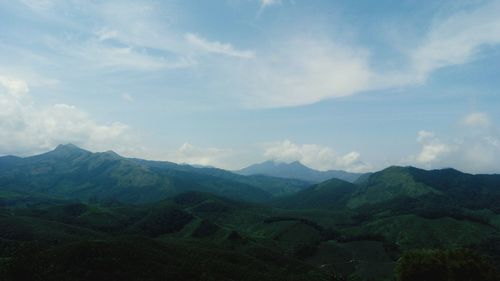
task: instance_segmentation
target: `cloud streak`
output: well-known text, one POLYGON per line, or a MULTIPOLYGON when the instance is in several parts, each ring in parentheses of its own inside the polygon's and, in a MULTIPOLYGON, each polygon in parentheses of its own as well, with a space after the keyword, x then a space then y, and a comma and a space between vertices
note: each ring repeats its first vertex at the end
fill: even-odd
POLYGON ((239 50, 235 48, 229 43, 221 43, 217 41, 209 41, 195 34, 191 33, 185 33, 184 37, 186 41, 198 50, 204 52, 218 54, 245 59, 250 59, 255 57, 254 51, 246 50, 239 50))
POLYGON ((488 128, 490 125, 490 120, 487 114, 486 114, 482 112, 474 112, 467 115, 462 119, 461 123, 466 126, 468 127, 475 128, 488 128))
MULTIPOLYGON (((244 90, 241 99, 247 107, 273 108, 305 105, 369 91, 407 87, 423 83, 436 71, 445 67, 460 65, 474 60, 485 46, 494 46, 500 44, 500 6, 499 2, 491 1, 468 10, 461 10, 445 17, 437 17, 427 33, 417 42, 416 46, 402 51, 405 63, 400 63, 388 69, 379 69, 378 65, 373 63, 373 58, 378 55, 364 46, 346 42, 331 36, 303 36, 278 40, 281 44, 274 44, 274 49, 263 53, 263 58, 244 66, 234 79, 245 77, 239 84, 244 90)), ((236 69, 226 69, 224 76, 231 75, 236 69)))
POLYGON ((265 8, 266 7, 270 6, 277 5, 281 4, 282 0, 259 0, 260 2, 261 7, 265 8))
MULTIPOLYGON (((232 100, 251 108, 274 108, 306 105, 365 92, 411 86, 424 83, 433 72, 445 67, 459 65, 472 61, 485 46, 494 46, 500 44, 500 3, 493 1, 486 1, 444 16, 438 15, 422 38, 418 39, 414 45, 401 51, 404 63, 398 63, 389 68, 382 69, 373 60, 379 55, 368 47, 345 40, 336 34, 311 32, 306 35, 286 34, 274 36, 269 44, 257 44, 255 49, 236 47, 231 43, 205 38, 197 32, 188 32, 181 26, 176 25, 176 15, 180 12, 172 5, 162 10, 155 2, 112 1, 103 3, 91 2, 80 3, 77 9, 60 1, 26 1, 24 5, 60 25, 70 36, 46 36, 38 42, 48 47, 56 57, 63 57, 65 61, 72 61, 71 66, 84 72, 113 70, 117 71, 126 70, 156 72, 189 68, 206 79, 197 81, 197 88, 225 94, 232 100), (94 27, 74 20, 66 14, 91 19, 94 27), (226 60, 226 58, 241 59, 237 64, 226 60), (212 83, 211 81, 227 80, 231 82, 212 83)), ((261 8, 281 4, 280 0, 259 0, 261 8)))
POLYGON ((436 70, 444 67, 462 64, 471 61, 479 52, 481 47, 500 44, 500 19, 498 15, 500 11, 500 4, 496 1, 490 1, 483 5, 471 10, 462 10, 442 20, 436 22, 431 28, 423 42, 412 54, 411 60, 416 76, 420 80, 425 80, 430 73, 436 70))

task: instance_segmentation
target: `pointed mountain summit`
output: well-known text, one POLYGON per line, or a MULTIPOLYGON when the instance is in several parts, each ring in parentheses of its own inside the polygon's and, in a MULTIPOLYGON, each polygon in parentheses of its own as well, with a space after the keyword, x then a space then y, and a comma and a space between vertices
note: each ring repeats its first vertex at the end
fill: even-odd
POLYGON ((264 175, 285 178, 299 179, 313 183, 317 183, 335 178, 350 182, 356 181, 362 174, 360 173, 354 173, 338 170, 320 171, 309 168, 298 161, 295 161, 290 163, 278 162, 271 160, 249 166, 236 172, 243 175, 264 175))
POLYGON ((50 152, 65 153, 80 153, 84 152, 86 153, 90 153, 90 152, 75 145, 71 143, 67 143, 69 144, 60 144, 53 150, 50 152))
POLYGON ((48 151, 51 152, 78 152, 85 151, 90 152, 76 145, 71 143, 66 143, 68 144, 60 144, 55 147, 52 151, 48 151))
POLYGON ((67 144, 61 144, 57 146, 54 150, 38 155, 27 158, 32 158, 41 160, 44 159, 71 159, 89 155, 92 154, 91 152, 81 148, 73 144, 69 143, 67 144))
POLYGON ((122 159, 123 157, 114 151, 110 150, 106 151, 101 153, 98 153, 110 159, 116 159, 114 160, 122 159))
POLYGON ((79 147, 71 143, 66 143, 68 144, 60 144, 53 150, 84 150, 79 147))
POLYGON ((92 158, 100 159, 105 160, 103 159, 110 160, 119 160, 124 158, 114 151, 110 150, 103 152, 99 152, 93 153, 89 151, 79 147, 71 143, 66 144, 60 144, 53 150, 35 157, 50 158, 58 158, 56 159, 68 158, 68 159, 81 157, 88 156, 92 156, 92 158))

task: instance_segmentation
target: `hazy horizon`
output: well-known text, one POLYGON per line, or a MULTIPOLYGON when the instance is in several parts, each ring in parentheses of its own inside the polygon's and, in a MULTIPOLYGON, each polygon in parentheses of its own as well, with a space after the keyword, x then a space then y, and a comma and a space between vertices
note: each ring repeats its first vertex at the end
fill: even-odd
POLYGON ((93 1, 23 0, 0 2, 0 155, 32 155, 50 150, 60 144, 71 143, 92 151, 112 150, 124 156, 212 166, 233 170, 268 160, 287 162, 298 161, 317 170, 339 169, 355 172, 375 171, 392 165, 409 165, 428 169, 450 167, 473 173, 500 173, 500 78, 500 3, 496 1, 351 1, 248 0, 192 1, 93 1))
MULTIPOLYGON (((0 155, 0 157, 11 156, 25 158, 34 157, 57 150, 60 147, 74 147, 77 149, 82 149, 91 153, 111 153, 116 154, 121 157, 125 157, 125 159, 137 159, 149 161, 161 161, 174 163, 180 165, 188 165, 197 168, 210 168, 223 169, 232 172, 239 173, 239 171, 255 166, 261 166, 261 164, 272 163, 279 165, 283 164, 287 165, 295 163, 299 163, 301 165, 314 170, 322 172, 337 171, 343 171, 357 174, 376 173, 392 167, 414 167, 426 170, 427 168, 417 167, 410 164, 394 164, 378 168, 373 168, 369 170, 359 171, 352 171, 337 169, 319 169, 311 167, 299 160, 291 160, 269 159, 249 164, 238 168, 232 169, 224 168, 217 166, 183 162, 175 162, 167 160, 160 160, 152 158, 129 157, 119 154, 112 150, 93 151, 70 143, 66 143, 64 144, 60 144, 53 148, 46 151, 41 151, 33 154, 25 155, 18 155, 10 154, 0 155)), ((448 167, 444 166, 439 168, 429 168, 428 170, 453 169, 457 169, 453 167, 448 167)), ((486 173, 476 172, 478 173, 471 172, 471 174, 497 174, 495 173, 486 173)))

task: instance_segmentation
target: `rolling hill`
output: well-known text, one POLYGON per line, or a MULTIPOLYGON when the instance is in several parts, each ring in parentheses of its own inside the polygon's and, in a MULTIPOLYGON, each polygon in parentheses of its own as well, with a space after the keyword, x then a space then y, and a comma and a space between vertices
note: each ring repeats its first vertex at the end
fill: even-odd
POLYGON ((358 186, 354 184, 334 178, 302 190, 294 194, 280 198, 275 199, 273 203, 278 207, 287 208, 312 209, 337 209, 345 207, 345 202, 350 199, 353 195, 358 190, 358 186))
POLYGON ((431 248, 441 251, 465 248, 476 252, 500 268, 500 175, 471 175, 453 169, 431 170, 395 166, 367 175, 354 183, 334 178, 311 185, 306 181, 259 175, 246 176, 211 167, 196 167, 166 162, 124 158, 113 152, 92 153, 72 145, 62 145, 44 154, 23 158, 11 156, 0 157, 0 278, 6 275, 7 280, 33 279, 44 280, 75 280, 75 274, 105 280, 111 278, 151 280, 170 278, 177 280, 325 280, 391 280, 401 256, 407 256, 415 250, 431 248))
POLYGON ((294 208, 347 208, 351 209, 370 208, 408 210, 419 206, 423 209, 454 207, 474 210, 487 209, 498 213, 500 202, 500 175, 474 175, 461 172, 453 169, 425 170, 412 167, 404 167, 392 166, 378 172, 371 174, 357 183, 353 184, 337 179, 326 181, 275 201, 282 206, 288 206, 294 208))

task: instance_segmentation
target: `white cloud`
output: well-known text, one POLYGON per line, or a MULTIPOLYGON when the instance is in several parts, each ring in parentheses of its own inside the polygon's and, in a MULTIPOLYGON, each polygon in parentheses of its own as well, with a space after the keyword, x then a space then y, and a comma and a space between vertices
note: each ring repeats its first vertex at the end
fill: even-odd
POLYGON ((467 114, 462 120, 462 123, 467 126, 461 128, 461 132, 462 136, 446 140, 438 139, 434 133, 422 130, 418 133, 417 140, 421 146, 420 151, 417 155, 409 158, 404 164, 413 164, 427 168, 433 168, 452 167, 463 171, 475 173, 495 172, 496 173, 500 172, 500 135, 498 129, 490 129, 494 126, 489 119, 485 119, 486 113, 476 114, 467 114))
POLYGON ((15 97, 16 98, 20 99, 27 95, 29 91, 28 85, 25 81, 11 78, 10 77, 0 76, 0 85, 2 85, 5 89, 7 93, 15 97))
POLYGON ((56 104, 46 107, 38 107, 31 98, 28 87, 23 80, 0 76, 0 121, 0 154, 8 153, 26 155, 47 151, 59 144, 70 142, 94 150, 103 150, 114 149, 119 152, 128 153, 137 148, 134 136, 128 126, 117 122, 108 124, 101 124, 91 118, 84 112, 73 106, 62 104, 56 104))
POLYGON ((121 98, 122 96, 122 99, 128 102, 130 102, 134 101, 134 98, 128 93, 122 93, 121 98))
POLYGON ((229 43, 223 43, 216 41, 209 41, 203 38, 202 38, 195 34, 189 33, 185 33, 184 37, 187 42, 195 47, 200 50, 204 52, 219 54, 234 57, 248 59, 255 57, 255 52, 248 50, 239 50, 235 48, 229 43))
MULTIPOLYGON (((412 86, 424 82, 435 71, 444 67, 458 65, 472 61, 480 51, 482 47, 500 44, 500 2, 490 1, 468 9, 459 11, 445 17, 436 17, 428 32, 416 45, 403 51, 408 63, 395 65, 393 69, 379 70, 370 58, 372 54, 367 49, 355 44, 342 42, 341 38, 319 39, 313 36, 296 38, 292 40, 276 40, 275 49, 263 53, 263 58, 256 61, 254 65, 246 65, 237 75, 250 84, 245 91, 244 102, 251 107, 280 107, 305 105, 329 99, 347 96, 366 91, 412 86)), ((234 72, 234 67, 227 71, 234 72)))
POLYGON ((230 44, 216 41, 209 41, 197 35, 182 31, 171 24, 179 11, 174 5, 163 3, 128 1, 85 2, 72 5, 62 2, 47 4, 29 0, 29 7, 42 15, 45 19, 61 26, 65 29, 64 36, 60 35, 48 34, 38 38, 40 44, 53 51, 54 55, 61 56, 72 68, 86 72, 104 69, 121 70, 156 71, 191 67, 199 62, 195 58, 202 53, 211 53, 246 59, 255 57, 254 51, 237 49, 230 44), (85 23, 75 20, 75 16, 92 19, 92 27, 85 23), (40 4, 44 9, 37 8, 40 4))
POLYGON ((160 71, 166 69, 183 68, 191 66, 195 63, 185 54, 186 44, 182 42, 182 33, 176 32, 168 23, 175 9, 168 13, 166 9, 160 9, 159 3, 130 1, 109 1, 101 2, 85 1, 69 2, 50 0, 37 1, 31 0, 25 0, 24 4, 31 8, 42 20, 60 28, 61 32, 34 33, 29 39, 50 51, 51 61, 58 61, 58 64, 64 63, 74 71, 80 71, 84 73, 95 72, 97 68, 116 70, 160 71), (81 22, 81 18, 87 19, 81 22))
POLYGON ((418 133, 417 140, 419 143, 423 143, 427 140, 430 139, 434 139, 435 135, 433 132, 431 132, 424 130, 420 130, 418 133))
MULTIPOLYGON (((169 69, 187 68, 199 64, 211 66, 196 68, 196 74, 203 78, 196 87, 208 88, 215 93, 222 93, 248 107, 267 108, 306 105, 329 99, 348 96, 366 91, 412 86, 417 83, 422 83, 435 71, 443 67, 462 64, 473 60, 483 47, 500 44, 500 4, 496 1, 484 1, 444 17, 442 13, 437 16, 423 38, 402 52, 406 59, 406 64, 397 64, 391 69, 380 70, 371 58, 370 50, 345 39, 337 33, 320 34, 311 31, 307 36, 298 35, 273 37, 271 42, 259 42, 258 57, 255 50, 237 48, 230 43, 207 39, 194 33, 188 33, 180 27, 175 25, 178 15, 183 13, 174 5, 165 3, 125 1, 83 2, 73 5, 62 2, 25 0, 25 4, 35 10, 51 14, 45 18, 65 27, 65 35, 51 40, 44 36, 37 45, 46 45, 53 50, 61 61, 70 63, 69 67, 86 73, 111 69, 117 70, 161 71, 169 69), (206 53, 216 54, 242 59, 239 63, 203 59, 206 53), (87 22, 76 21, 74 15, 78 18, 89 18, 93 24, 89 29, 87 22)), ((285 3, 279 0, 258 0, 261 8, 285 3)))
POLYGON ((277 161, 286 162, 299 161, 305 165, 321 170, 340 169, 355 172, 364 172, 370 170, 371 166, 362 161, 359 153, 354 151, 343 155, 338 155, 332 148, 313 144, 307 144, 299 145, 287 140, 270 144, 265 148, 264 157, 277 161))
POLYGON ((228 75, 237 75, 236 80, 240 80, 244 78, 241 92, 245 95, 242 98, 248 107, 272 107, 295 106, 314 103, 326 99, 346 96, 369 89, 373 74, 369 65, 369 52, 364 49, 339 44, 330 40, 303 37, 281 42, 275 49, 236 71, 230 68, 228 75))
POLYGON ((189 143, 183 143, 180 148, 169 155, 167 155, 167 158, 178 163, 196 164, 197 165, 210 166, 228 168, 228 163, 234 155, 234 152, 230 149, 212 148, 214 147, 204 148, 195 146, 189 143))
POLYGON ((31 9, 38 11, 44 11, 53 7, 54 3, 54 1, 52 0, 21 0, 22 3, 27 6, 31 9))
POLYGON ((500 17, 497 16, 500 12, 500 2, 496 1, 487 1, 486 3, 470 10, 462 10, 442 20, 436 21, 427 35, 422 45, 415 50, 411 56, 412 62, 416 76, 419 80, 424 80, 433 71, 443 67, 461 64, 468 62, 478 53, 481 47, 489 45, 495 45, 500 43, 500 17))
POLYGON ((264 8, 269 6, 278 5, 282 3, 282 0, 259 0, 260 2, 261 7, 264 8))
POLYGON ((484 113, 480 112, 474 112, 469 114, 464 117, 461 123, 466 126, 470 127, 479 128, 485 128, 489 127, 490 123, 490 121, 488 115, 484 113))
POLYGON ((85 46, 80 49, 74 49, 73 54, 80 59, 85 61, 94 67, 130 69, 141 70, 159 70, 169 68, 181 68, 189 66, 190 62, 184 61, 172 62, 160 57, 153 57, 137 51, 131 47, 116 47, 97 45, 91 44, 85 46))
POLYGON ((444 157, 454 150, 454 148, 452 145, 441 142, 440 140, 436 138, 434 133, 422 130, 418 132, 417 140, 422 146, 421 152, 417 155, 415 159, 417 163, 427 166, 431 165, 436 162, 440 161, 444 157))
POLYGON ((347 167, 352 170, 355 166, 354 170, 357 170, 358 168, 362 168, 361 170, 365 169, 366 167, 364 163, 360 162, 361 160, 360 161, 361 156, 359 152, 354 151, 346 154, 338 158, 337 163, 338 166, 343 167, 347 167), (361 165, 361 167, 358 166, 361 165))
POLYGON ((143 50, 142 46, 135 47, 127 44, 123 44, 118 46, 97 40, 90 40, 83 42, 73 42, 58 38, 45 38, 52 50, 67 57, 64 61, 72 66, 84 71, 92 71, 104 69, 147 71, 156 71, 168 69, 174 69, 190 67, 194 64, 193 60, 181 55, 170 57, 159 55, 154 56, 143 50))
POLYGON ((155 58, 156 56, 152 54, 148 54, 147 50, 151 50, 163 53, 171 59, 175 60, 185 60, 186 46, 182 39, 182 32, 177 29, 173 24, 177 15, 183 14, 174 4, 163 1, 161 3, 153 1, 133 1, 121 0, 119 1, 100 1, 91 3, 87 2, 83 5, 86 16, 91 17, 96 24, 97 27, 90 31, 105 46, 113 46, 113 43, 143 51, 144 54, 155 58))
POLYGON ((115 30, 109 29, 111 28, 104 27, 97 31, 96 34, 98 36, 98 40, 101 41, 103 41, 111 39, 118 38, 119 36, 118 32, 115 30))

